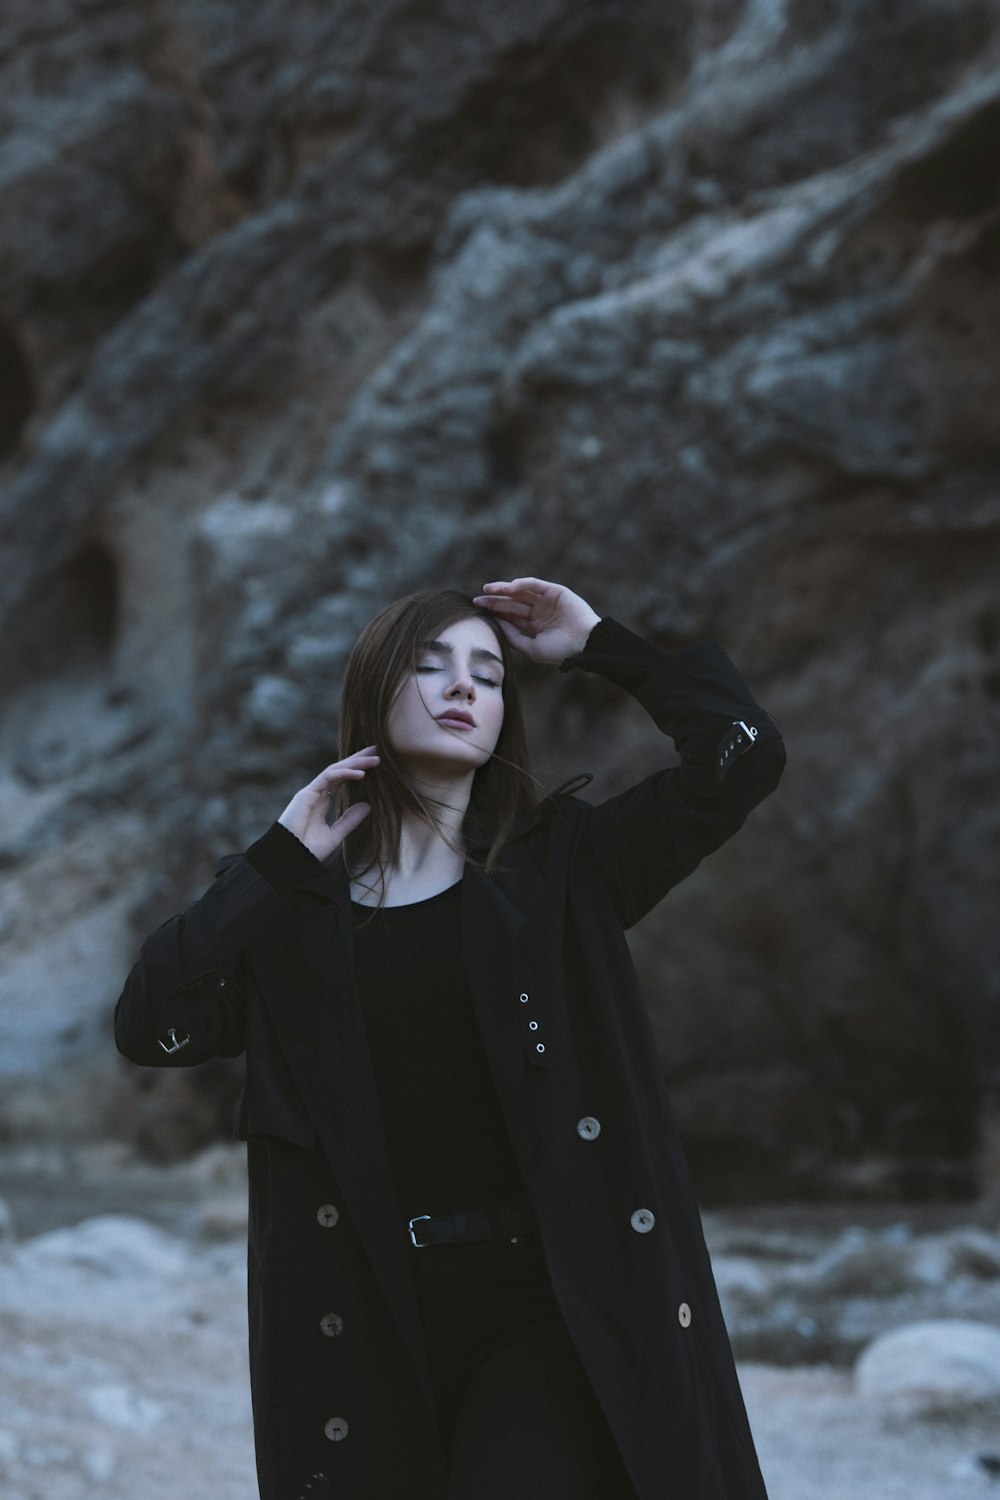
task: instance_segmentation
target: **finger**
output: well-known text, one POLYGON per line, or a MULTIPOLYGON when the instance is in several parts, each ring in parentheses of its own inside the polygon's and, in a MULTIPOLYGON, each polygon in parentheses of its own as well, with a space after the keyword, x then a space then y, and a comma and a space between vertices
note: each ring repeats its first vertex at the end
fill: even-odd
POLYGON ((529 604, 539 596, 532 590, 520 588, 513 584, 484 585, 484 593, 476 597, 476 602, 483 601, 488 604, 502 604, 518 602, 525 604, 529 604), (492 591, 487 594, 487 589, 492 591))
POLYGON ((361 824, 371 811, 371 804, 364 802, 359 802, 351 805, 330 827, 330 832, 337 840, 338 844, 344 840, 352 831, 361 824))
POLYGON ((519 648, 525 641, 533 640, 539 628, 535 610, 528 606, 512 606, 509 610, 505 604, 491 610, 492 617, 502 629, 508 641, 519 648))
POLYGON ((497 614, 496 620, 510 645, 519 650, 523 650, 526 644, 535 638, 528 632, 497 614))
POLYGON ((344 781, 357 781, 363 778, 365 772, 361 771, 356 774, 349 770, 335 778, 331 778, 326 785, 318 789, 322 794, 323 790, 328 798, 334 798, 337 794, 344 781))
POLYGON ((361 766, 340 766, 325 770, 316 777, 306 790, 313 791, 324 791, 332 784, 344 780, 356 780, 362 778, 366 773, 365 768, 361 766))
POLYGON ((539 592, 543 592, 561 587, 561 586, 550 581, 545 580, 532 576, 520 578, 513 580, 515 586, 521 588, 528 588, 539 592))
POLYGON ((483 588, 508 589, 513 591, 541 593, 562 587, 554 583, 530 576, 495 584, 487 584, 483 588))
POLYGON ((315 793, 334 790, 342 781, 354 781, 362 779, 368 770, 378 769, 379 757, 371 757, 358 764, 350 765, 339 763, 326 768, 304 790, 315 793))
POLYGON ((473 602, 477 604, 488 608, 498 615, 502 612, 524 615, 530 615, 532 608, 532 603, 517 600, 507 596, 489 596, 481 595, 474 598, 473 602))
POLYGON ((320 776, 338 775, 351 770, 364 769, 378 763, 381 757, 377 751, 373 750, 356 751, 351 755, 329 765, 320 772, 320 776))

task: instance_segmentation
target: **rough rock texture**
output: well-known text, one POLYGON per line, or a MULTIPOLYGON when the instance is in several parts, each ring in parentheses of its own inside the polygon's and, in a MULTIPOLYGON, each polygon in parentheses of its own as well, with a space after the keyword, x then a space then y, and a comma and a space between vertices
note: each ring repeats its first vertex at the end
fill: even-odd
MULTIPOLYGON (((934 1397, 936 1369, 942 1394, 960 1357, 945 1340, 929 1348, 922 1362, 893 1359, 895 1333, 914 1327, 981 1327, 1000 1340, 1000 1235, 981 1226, 955 1224, 933 1233, 915 1233, 912 1224, 900 1220, 879 1226, 851 1225, 834 1234, 818 1224, 757 1227, 743 1223, 721 1228, 710 1222, 714 1271, 736 1352, 742 1358, 778 1365, 855 1364, 863 1394, 870 1371, 874 1382, 884 1376, 887 1397, 891 1378, 902 1381, 908 1368, 914 1377, 912 1387, 929 1382, 926 1401, 913 1389, 906 1407, 923 1412, 950 1404, 945 1396, 934 1397), (880 1352, 872 1364, 865 1356, 889 1339, 885 1364, 880 1352)), ((962 1406, 970 1393, 959 1386, 950 1405, 962 1406)))
MULTIPOLYGON (((995 888, 1000 854, 995 767, 1000 714, 1000 455, 995 408, 1000 342, 1000 8, 989 0, 692 0, 672 6, 640 1, 283 0, 247 7, 234 0, 9 0, 0 23, 0 612, 5 638, 0 731, 0 936, 4 977, 0 1043, 9 1133, 130 1127, 161 1156, 188 1148, 227 1115, 236 1070, 138 1081, 110 1056, 109 1011, 139 937, 206 883, 217 854, 246 843, 335 749, 338 676, 357 629, 377 606, 409 588, 531 573, 557 578, 669 648, 709 634, 722 640, 787 732, 791 762, 779 795, 632 936, 697 1174, 718 1191, 971 1192, 981 1114, 1000 1094, 995 888), (63 1068, 71 1086, 57 1120, 36 1081, 63 1068)), ((621 694, 525 665, 538 775, 546 785, 591 768, 599 796, 658 763, 658 739, 621 694)))

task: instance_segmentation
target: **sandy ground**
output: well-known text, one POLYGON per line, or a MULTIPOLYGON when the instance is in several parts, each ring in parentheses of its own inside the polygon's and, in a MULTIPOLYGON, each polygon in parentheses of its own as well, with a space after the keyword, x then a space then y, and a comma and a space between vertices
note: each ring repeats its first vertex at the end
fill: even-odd
MULTIPOLYGON (((247 1374, 241 1157, 222 1147, 191 1167, 165 1173, 119 1160, 112 1175, 78 1164, 73 1180, 91 1215, 70 1212, 58 1230, 60 1198, 44 1191, 45 1171, 30 1173, 33 1194, 18 1191, 17 1173, 6 1180, 14 1228, 0 1253, 0 1498, 9 1500, 256 1500, 247 1374), (49 1232, 26 1235, 18 1231, 17 1214, 43 1221, 49 1232), (125 1204, 102 1197, 143 1203, 144 1214, 120 1212, 125 1204)), ((771 1500, 962 1500, 1000 1494, 1000 1475, 991 1474, 991 1455, 1000 1471, 1000 1419, 973 1408, 945 1419, 900 1420, 857 1394, 852 1369, 821 1365, 786 1367, 741 1363, 741 1379, 771 1500)), ((991 1320, 996 1288, 981 1276, 986 1320, 991 1320)), ((720 1244, 735 1222, 728 1216, 715 1225, 720 1244)))

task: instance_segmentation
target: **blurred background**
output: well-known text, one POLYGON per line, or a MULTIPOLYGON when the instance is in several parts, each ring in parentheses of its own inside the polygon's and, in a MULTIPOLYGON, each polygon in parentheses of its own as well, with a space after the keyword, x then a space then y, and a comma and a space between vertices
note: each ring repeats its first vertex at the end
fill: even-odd
MULTIPOLYGON (((780 788, 744 829, 630 934, 688 1151, 772 1499, 986 1494, 1000 1472, 1000 754, 1000 4, 991 0, 117 0, 4 0, 0 44, 0 1223, 5 1404, 0 1406, 0 1493, 11 1500, 174 1495, 230 1497, 252 1495, 242 1294, 243 1156, 231 1139, 241 1063, 145 1073, 116 1056, 110 1016, 140 939, 204 888, 220 855, 246 846, 336 751, 339 680, 356 633, 377 608, 409 590, 533 574, 558 581, 667 649, 715 636, 785 732, 790 762, 780 788), (907 1326, 923 1353, 881 1347, 907 1326)), ((597 800, 664 764, 661 736, 633 701, 601 680, 520 663, 537 775, 547 788, 584 769, 597 800)))

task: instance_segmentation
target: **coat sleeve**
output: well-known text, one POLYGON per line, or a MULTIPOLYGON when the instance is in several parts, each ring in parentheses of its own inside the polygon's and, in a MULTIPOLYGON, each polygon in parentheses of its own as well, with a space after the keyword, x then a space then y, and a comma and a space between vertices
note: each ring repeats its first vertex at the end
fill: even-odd
POLYGON ((132 1061, 145 1066, 187 1067, 217 1056, 237 1056, 244 1048, 244 1007, 242 961, 249 944, 270 930, 280 930, 291 918, 295 904, 323 886, 324 867, 295 836, 276 823, 242 855, 229 856, 220 863, 213 885, 183 913, 168 920, 145 940, 114 1010, 114 1032, 117 1049, 132 1061))
POLYGON ((681 763, 650 775, 630 789, 588 810, 582 832, 583 841, 610 892, 624 929, 633 925, 709 854, 740 829, 750 811, 776 787, 786 760, 781 731, 756 702, 719 642, 707 640, 670 654, 606 615, 592 630, 583 651, 566 659, 559 669, 594 671, 629 692, 640 702, 659 729, 673 739, 681 763))

